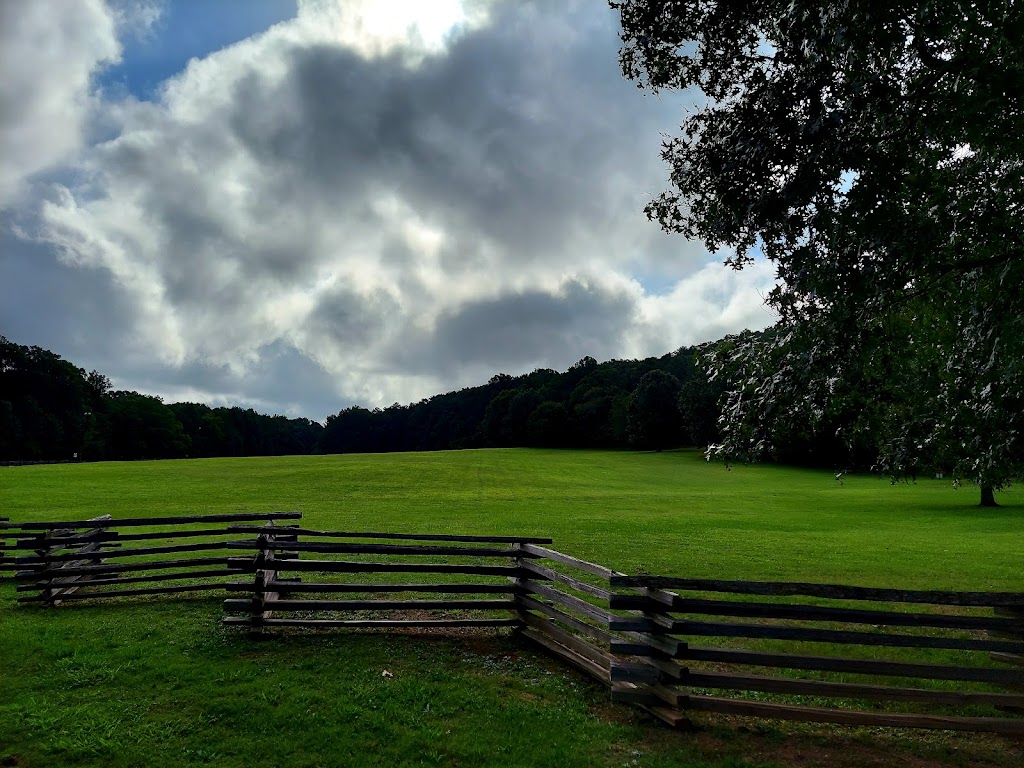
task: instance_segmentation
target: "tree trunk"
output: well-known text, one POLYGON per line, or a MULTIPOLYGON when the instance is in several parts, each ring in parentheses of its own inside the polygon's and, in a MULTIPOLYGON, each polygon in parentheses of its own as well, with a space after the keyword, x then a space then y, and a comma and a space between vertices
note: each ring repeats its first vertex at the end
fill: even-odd
POLYGON ((995 502, 993 487, 991 486, 981 486, 981 497, 979 506, 984 507, 995 507, 999 505, 995 502))

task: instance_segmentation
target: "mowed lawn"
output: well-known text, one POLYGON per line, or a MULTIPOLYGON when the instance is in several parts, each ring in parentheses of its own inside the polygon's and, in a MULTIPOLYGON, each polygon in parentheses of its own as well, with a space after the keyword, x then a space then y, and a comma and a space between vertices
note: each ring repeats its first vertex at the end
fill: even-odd
MULTIPOLYGON (((13 585, 0 584, 0 760, 12 765, 127 766, 539 765, 588 766, 888 765, 899 750, 936 765, 1017 765, 1020 747, 1004 738, 802 726, 707 718, 699 735, 670 731, 636 710, 607 703, 607 692, 507 635, 419 637, 359 634, 291 635, 259 644, 219 625, 220 600, 210 597, 76 605, 53 610, 15 607, 13 585)), ((953 490, 948 479, 892 485, 885 479, 778 467, 707 464, 697 452, 634 453, 579 451, 487 450, 442 453, 231 459, 0 468, 0 515, 22 520, 302 510, 304 526, 331 530, 544 535, 561 551, 626 571, 728 579, 793 580, 929 589, 1024 591, 1024 501, 1016 488, 999 495, 1000 509, 979 509, 976 488, 953 490)))
POLYGON ((627 572, 641 567, 651 572, 699 577, 833 581, 912 588, 1013 589, 1024 585, 1024 498, 1018 488, 999 494, 1000 509, 980 509, 976 487, 953 489, 949 480, 924 479, 914 484, 891 484, 887 479, 867 476, 834 477, 831 473, 764 465, 732 467, 705 462, 699 452, 642 453, 519 449, 424 453, 117 463, 8 468, 0 474, 3 514, 16 520, 84 518, 109 513, 115 517, 251 511, 302 510, 303 525, 331 530, 544 535, 554 539, 556 548, 627 572))

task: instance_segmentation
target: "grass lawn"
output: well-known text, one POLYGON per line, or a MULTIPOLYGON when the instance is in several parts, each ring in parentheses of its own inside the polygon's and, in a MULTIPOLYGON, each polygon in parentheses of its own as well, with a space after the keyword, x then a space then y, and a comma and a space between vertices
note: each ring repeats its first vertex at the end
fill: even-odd
MULTIPOLYGON (((1019 765, 1023 745, 1006 738, 794 725, 698 716, 702 729, 694 733, 672 732, 638 711, 609 704, 605 691, 507 635, 386 636, 354 633, 319 636, 296 634, 257 644, 218 623, 221 602, 215 598, 72 605, 55 610, 14 607, 14 586, 0 584, 0 765, 63 766, 332 766, 337 765, 664 766, 891 765, 898 754, 924 765, 1019 765)), ((559 550, 625 571, 727 579, 796 580, 927 589, 1024 591, 1024 500, 1016 488, 997 496, 1001 508, 979 509, 974 487, 954 491, 947 480, 892 486, 886 480, 769 466, 724 468, 690 452, 642 453, 520 450, 491 450, 442 453, 235 459, 0 468, 0 514, 18 520, 302 510, 304 526, 328 529, 550 535, 559 550)))

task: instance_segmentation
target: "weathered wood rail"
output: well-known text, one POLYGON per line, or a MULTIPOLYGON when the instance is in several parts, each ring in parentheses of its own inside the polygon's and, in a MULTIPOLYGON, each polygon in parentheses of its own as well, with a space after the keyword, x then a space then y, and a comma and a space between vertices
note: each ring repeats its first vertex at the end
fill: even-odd
POLYGON ((224 601, 225 623, 246 626, 258 633, 273 627, 421 628, 454 627, 517 627, 521 622, 512 581, 521 573, 517 563, 530 543, 551 543, 543 538, 315 531, 310 529, 233 526, 236 535, 255 534, 257 538, 234 541, 228 547, 259 551, 248 569, 254 574, 250 581, 228 583, 227 589, 236 595, 224 601), (308 578, 300 582, 297 577, 284 574, 302 574, 308 578), (316 574, 316 581, 308 581, 309 574, 316 574))
POLYGON ((302 517, 298 512, 248 513, 150 518, 113 519, 108 515, 78 521, 15 523, 0 520, 0 572, 13 572, 18 592, 29 593, 19 598, 18 602, 54 605, 69 601, 193 592, 223 589, 225 581, 247 567, 252 559, 236 552, 226 557, 230 537, 237 535, 228 527, 230 523, 265 521, 269 524, 302 517))
POLYGON ((644 701, 669 723, 689 710, 770 718, 858 725, 981 731, 1024 735, 1024 668, 1002 666, 1000 662, 1017 663, 1024 650, 1024 594, 896 590, 800 583, 726 581, 616 575, 609 578, 611 588, 640 590, 643 594, 614 594, 609 601, 611 608, 639 608, 649 624, 631 640, 612 643, 612 651, 646 659, 646 667, 612 669, 613 681, 645 682, 644 701), (934 712, 944 706, 990 709, 991 714, 966 716, 934 712), (821 655, 812 648, 823 643, 850 648, 849 655, 821 655), (900 649, 900 659, 879 659, 875 650, 856 652, 857 647, 900 649), (844 676, 841 682, 805 676, 809 672, 844 676), (749 697, 766 693, 798 701, 767 701, 749 697), (872 701, 872 709, 850 708, 850 701, 872 701), (751 673, 749 667, 784 672, 773 676, 751 673), (904 711, 908 704, 923 705, 932 711, 904 711), (759 646, 728 647, 737 640, 754 642, 759 646), (934 652, 957 651, 937 659, 934 652), (711 638, 712 645, 691 644, 711 638))
POLYGON ((259 536, 231 546, 260 549, 252 565, 253 579, 226 586, 236 596, 225 601, 226 622, 263 632, 273 627, 356 628, 499 626, 516 627, 522 635, 609 686, 615 700, 641 705, 668 723, 678 726, 691 711, 862 725, 969 730, 1024 735, 1024 669, 1015 666, 1024 652, 1024 594, 890 590, 813 584, 713 581, 629 575, 546 548, 551 540, 523 537, 485 537, 292 530, 304 542, 280 541, 281 530, 236 526, 234 530, 259 536), (902 659, 824 656, 804 650, 807 644, 899 649, 902 659), (746 667, 842 675, 843 681, 751 674, 746 667), (689 645, 692 637, 744 642, 743 647, 689 645), (878 678, 927 680, 925 687, 879 683, 878 678), (985 714, 963 715, 933 711, 942 707, 971 708, 985 714), (294 584, 283 573, 318 574, 317 580, 294 584), (932 709, 924 713, 890 709, 892 704, 932 709), (850 708, 849 703, 868 700, 875 709, 850 708), (395 581, 394 576, 435 578, 431 581, 395 581), (772 694, 774 700, 742 698, 742 694, 772 694), (783 649, 746 646, 751 643, 783 645, 783 649), (818 604, 804 604, 789 598, 814 598, 818 604), (955 651, 954 661, 935 657, 955 651), (863 682, 847 682, 848 676, 864 676, 863 682), (835 701, 834 706, 819 706, 823 699, 835 701), (973 665, 958 661, 973 654, 973 665), (418 597, 394 599, 397 592, 418 597), (910 612, 892 605, 911 604, 910 612), (874 607, 850 607, 867 601, 874 607))
POLYGON ((671 725, 681 725, 691 711, 766 718, 859 725, 979 731, 1024 737, 1024 592, 913 591, 805 583, 729 581, 626 574, 549 549, 550 538, 326 531, 301 528, 298 512, 113 520, 108 516, 71 522, 15 523, 0 519, 0 571, 13 569, 22 601, 52 606, 69 601, 226 590, 223 621, 261 635, 285 628, 407 629, 508 627, 609 687, 613 700, 639 705, 671 725))

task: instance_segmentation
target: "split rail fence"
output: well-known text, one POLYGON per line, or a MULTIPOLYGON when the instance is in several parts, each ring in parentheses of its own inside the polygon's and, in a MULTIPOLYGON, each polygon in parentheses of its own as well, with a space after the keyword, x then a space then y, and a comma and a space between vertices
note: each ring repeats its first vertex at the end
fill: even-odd
POLYGON ((266 521, 269 526, 277 521, 300 518, 300 512, 276 512, 123 519, 113 520, 109 514, 81 521, 16 523, 0 520, 0 572, 13 572, 17 592, 26 593, 18 602, 56 605, 64 602, 224 589, 225 582, 249 566, 253 559, 235 551, 228 557, 229 537, 236 536, 227 523, 266 521))
POLYGON ((234 534, 255 534, 255 538, 231 542, 230 548, 259 551, 248 568, 254 575, 251 581, 228 583, 227 589, 238 596, 225 600, 226 624, 245 625, 258 632, 273 627, 421 628, 432 627, 514 627, 520 624, 515 581, 521 570, 517 562, 526 555, 523 548, 537 542, 550 543, 550 539, 433 534, 356 533, 315 531, 310 529, 233 526, 234 534))
POLYGON ((546 548, 550 539, 336 532, 235 526, 234 530, 258 536, 230 546, 258 551, 252 565, 253 579, 226 586, 235 596, 225 601, 226 622, 263 632, 273 627, 354 628, 508 626, 610 687, 614 700, 638 704, 673 726, 685 722, 688 711, 859 725, 982 731, 1024 736, 1024 594, 885 590, 830 585, 699 580, 629 575, 546 548), (827 656, 805 650, 807 643, 849 649, 849 655, 827 656), (820 675, 828 679, 750 673, 748 667, 820 675), (899 648, 901 659, 875 659, 878 647, 899 648), (725 647, 734 640, 774 643, 776 647, 725 647), (951 707, 979 712, 968 716, 935 711, 951 707), (280 540, 283 530, 307 541, 280 540), (693 638, 706 638, 709 645, 690 645, 693 638), (850 705, 869 700, 872 710, 850 705), (297 580, 318 573, 316 582, 297 580), (924 680, 923 688, 905 682, 924 680))
POLYGON ((223 621, 261 635, 293 627, 367 629, 509 627, 608 686, 614 700, 639 705, 671 725, 682 725, 691 711, 854 725, 946 729, 1024 735, 1024 593, 909 591, 814 584, 706 580, 626 574, 555 551, 549 538, 319 531, 300 527, 299 512, 112 521, 108 516, 70 523, 0 523, 0 568, 15 569, 23 601, 54 605, 66 601, 207 590, 226 590, 223 621), (181 557, 201 550, 203 557, 181 557))
POLYGON ((639 608, 649 624, 629 641, 612 643, 611 651, 643 658, 654 672, 612 669, 613 689, 616 680, 636 680, 648 673, 646 704, 670 723, 684 710, 840 724, 980 731, 1024 735, 1024 597, 1021 593, 910 591, 814 584, 707 580, 617 575, 610 577, 611 588, 639 588, 643 596, 612 595, 610 608, 639 608), (967 708, 990 713, 968 716, 937 713, 943 707, 967 708), (850 702, 873 702, 873 709, 851 708, 850 702), (776 675, 752 674, 749 668, 773 670, 776 675), (877 659, 878 648, 886 648, 892 658, 877 659), (812 650, 826 643, 834 656, 812 650), (900 711, 916 705, 931 711, 900 711), (747 642, 747 647, 730 647, 738 640, 747 642), (797 702, 779 702, 781 696, 797 702))

